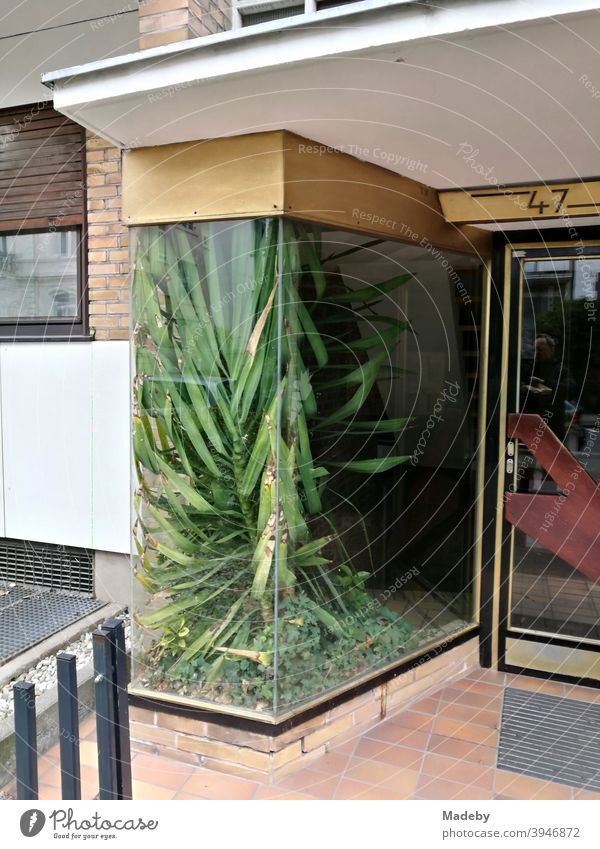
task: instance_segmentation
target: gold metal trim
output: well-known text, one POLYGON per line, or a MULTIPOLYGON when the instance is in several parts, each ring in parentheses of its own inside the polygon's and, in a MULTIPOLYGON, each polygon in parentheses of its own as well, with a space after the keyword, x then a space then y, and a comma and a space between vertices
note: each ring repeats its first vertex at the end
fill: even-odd
POLYGON ((479 394, 477 438, 478 442, 477 495, 478 496, 475 527, 475 543, 473 564, 474 576, 473 601, 472 615, 476 622, 480 622, 482 554, 483 515, 485 486, 486 426, 486 417, 488 394, 489 338, 490 318, 491 288, 492 280, 491 261, 486 261, 482 278, 482 311, 481 315, 482 361, 482 367, 479 379, 479 394))
MULTIPOLYGON (((517 364, 516 397, 512 399, 516 407, 521 398, 519 392, 521 373, 522 341, 523 298, 524 292, 524 263, 527 258, 519 258, 519 273, 518 286, 519 294, 517 318, 517 335, 518 339, 517 364)), ((515 533, 516 529, 512 527, 510 533, 510 542, 507 596, 507 627, 511 628, 512 615, 514 558, 515 554, 515 533)), ((519 464, 519 440, 515 438, 514 469, 513 483, 516 483, 519 464)), ((517 407, 520 413, 520 403, 517 407)), ((505 439, 505 450, 506 448, 506 437, 505 439)))
MULTIPOLYGON (((312 708, 324 703, 389 671, 439 648, 447 643, 477 629, 477 623, 473 622, 463 628, 420 647, 407 655, 400 656, 384 666, 372 669, 340 685, 275 716, 265 713, 231 705, 224 705, 204 700, 185 697, 174 694, 137 687, 129 685, 128 691, 130 695, 153 699, 167 703, 204 710, 231 716, 256 720, 276 726, 312 708)), ((473 639, 478 639, 474 633, 473 639)), ((453 646, 447 651, 452 651, 453 646)))
POLYGON ((600 180, 568 181, 551 185, 543 183, 497 187, 493 186, 439 192, 440 201, 446 220, 455 223, 495 223, 515 221, 537 221, 563 218, 567 223, 571 218, 598 216, 600 209, 600 180))
POLYGON ((583 644, 593 646, 600 646, 600 640, 584 637, 577 637, 566 634, 548 631, 544 631, 527 629, 522 627, 512 626, 509 631, 526 636, 534 636, 546 638, 552 637, 571 642, 578 645, 583 644))
MULTIPOLYGON (((547 242, 543 241, 529 242, 510 242, 510 248, 518 250, 523 249, 542 249, 546 248, 550 250, 557 248, 570 248, 575 251, 580 245, 598 247, 599 239, 589 240, 576 239, 578 240, 547 242)), ((510 240, 511 233, 508 230, 504 235, 510 240)), ((574 257, 561 257, 565 259, 574 257)), ((555 257, 548 257, 551 259, 555 259, 555 257)), ((535 260, 541 258, 531 258, 535 260)))
POLYGON ((566 675, 578 679, 586 678, 600 680, 600 653, 574 647, 570 648, 549 643, 536 642, 532 640, 507 638, 505 659, 507 664, 525 669, 530 669, 555 674, 566 675))
POLYGON ((436 189, 286 131, 273 131, 224 138, 174 144, 126 151, 123 158, 123 223, 132 225, 284 215, 330 226, 353 230, 423 246, 430 250, 435 247, 487 258, 492 256, 492 234, 486 230, 449 224, 444 218, 436 189))
POLYGON ((499 420, 498 468, 497 509, 495 535, 495 548, 492 605, 492 661, 494 668, 497 668, 499 659, 500 595, 501 591, 502 525, 502 518, 504 510, 505 475, 505 461, 507 399, 508 389, 509 321, 511 270, 511 263, 512 247, 505 246, 504 265, 502 331, 502 346, 500 379, 499 420))

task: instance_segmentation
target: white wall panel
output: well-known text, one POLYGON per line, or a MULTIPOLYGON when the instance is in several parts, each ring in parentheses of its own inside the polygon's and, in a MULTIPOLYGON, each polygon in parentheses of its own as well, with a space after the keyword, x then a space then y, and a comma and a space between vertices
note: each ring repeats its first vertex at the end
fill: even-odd
POLYGON ((92 531, 93 547, 99 550, 128 552, 130 535, 129 444, 129 343, 125 341, 97 342, 92 344, 92 433, 93 455, 92 461, 93 491, 93 527, 92 531))
POLYGON ((5 536, 85 547, 92 547, 92 405, 91 372, 92 345, 83 343, 14 343, 0 346, 0 360, 2 411, 2 444, 4 464, 5 536))

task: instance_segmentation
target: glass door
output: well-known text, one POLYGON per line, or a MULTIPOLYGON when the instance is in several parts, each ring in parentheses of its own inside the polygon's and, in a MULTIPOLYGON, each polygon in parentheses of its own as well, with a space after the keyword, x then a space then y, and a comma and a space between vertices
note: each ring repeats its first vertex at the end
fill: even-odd
POLYGON ((503 511, 505 524, 501 597, 500 664, 503 669, 521 669, 589 683, 600 681, 600 445, 600 332, 598 306, 598 286, 600 278, 600 250, 579 246, 575 248, 537 248, 514 252, 511 271, 507 409, 503 511))

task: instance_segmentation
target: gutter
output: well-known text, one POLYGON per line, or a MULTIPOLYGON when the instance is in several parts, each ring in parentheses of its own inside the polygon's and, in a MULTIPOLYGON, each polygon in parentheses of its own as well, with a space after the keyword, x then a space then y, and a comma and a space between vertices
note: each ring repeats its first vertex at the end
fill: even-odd
MULTIPOLYGON (((393 16, 393 23, 404 25, 395 36, 391 33, 377 45, 364 44, 364 48, 404 43, 415 40, 447 36, 470 31, 491 30, 508 27, 514 24, 553 19, 597 10, 597 0, 517 0, 359 0, 349 4, 217 33, 46 73, 41 76, 42 83, 51 89, 76 78, 83 83, 85 77, 96 77, 103 72, 118 71, 135 73, 143 69, 139 66, 157 64, 175 58, 192 59, 201 51, 203 60, 217 54, 220 48, 257 49, 262 41, 267 44, 280 37, 284 48, 283 37, 287 35, 300 37, 303 31, 326 31, 332 44, 342 36, 352 35, 356 44, 364 27, 367 38, 371 26, 378 21, 388 26, 393 16), (406 10, 402 18, 389 14, 406 10)), ((330 51, 339 54, 343 49, 330 51)), ((356 50, 355 45, 345 49, 356 50)))

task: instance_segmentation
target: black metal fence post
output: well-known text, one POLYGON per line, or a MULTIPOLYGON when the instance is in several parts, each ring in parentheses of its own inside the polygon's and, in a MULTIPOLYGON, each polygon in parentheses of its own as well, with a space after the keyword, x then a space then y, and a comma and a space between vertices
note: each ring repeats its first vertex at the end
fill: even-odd
POLYGON ((13 685, 16 762, 16 791, 18 800, 38 800, 38 793, 37 733, 36 729, 35 684, 23 681, 18 681, 13 685))
POLYGON ((65 652, 60 652, 57 656, 57 676, 61 785, 63 800, 81 800, 78 696, 76 664, 76 656, 65 652))
POLYGON ((92 634, 95 682, 97 743, 98 750, 99 796, 101 800, 118 800, 116 744, 115 706, 115 682, 112 646, 108 632, 99 627, 92 634))
POLYGON ((128 680, 124 625, 122 619, 110 618, 103 623, 102 629, 108 633, 112 649, 112 657, 114 672, 115 689, 114 694, 115 716, 115 735, 117 770, 117 799, 132 799, 131 757, 127 686, 128 680))

